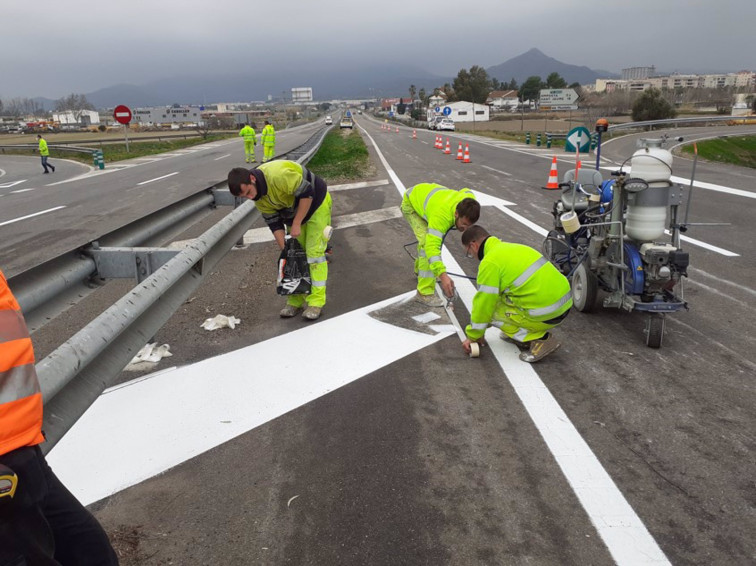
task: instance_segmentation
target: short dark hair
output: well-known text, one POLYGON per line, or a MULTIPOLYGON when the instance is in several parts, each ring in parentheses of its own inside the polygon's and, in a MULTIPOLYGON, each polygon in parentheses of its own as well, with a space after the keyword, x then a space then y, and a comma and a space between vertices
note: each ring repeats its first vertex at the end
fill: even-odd
POLYGON ((468 219, 472 224, 478 221, 480 214, 480 205, 478 201, 472 198, 466 198, 457 205, 456 210, 460 218, 463 217, 468 219))
POLYGON ((238 167, 231 170, 228 174, 227 183, 230 191, 232 195, 237 196, 241 195, 241 184, 250 184, 251 176, 251 172, 247 169, 242 167, 238 167))
POLYGON ((465 230, 462 234, 461 239, 462 245, 466 247, 472 242, 482 240, 490 236, 487 230, 481 226, 477 225, 472 225, 465 230))

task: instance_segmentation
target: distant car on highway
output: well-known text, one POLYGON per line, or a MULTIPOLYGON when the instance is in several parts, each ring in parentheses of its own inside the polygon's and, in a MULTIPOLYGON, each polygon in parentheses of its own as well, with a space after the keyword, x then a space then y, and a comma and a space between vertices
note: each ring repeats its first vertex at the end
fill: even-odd
POLYGON ((332 117, 329 115, 328 114, 325 118, 325 124, 327 125, 331 125, 333 124, 332 117))
POLYGON ((436 123, 435 129, 439 131, 455 131, 455 126, 454 121, 448 118, 444 118, 436 123))

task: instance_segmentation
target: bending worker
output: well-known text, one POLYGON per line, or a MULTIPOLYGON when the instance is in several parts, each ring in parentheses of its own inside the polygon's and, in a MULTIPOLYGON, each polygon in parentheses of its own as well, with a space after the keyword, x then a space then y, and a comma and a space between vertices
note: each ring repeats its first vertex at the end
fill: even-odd
POLYGON ((249 123, 245 123, 244 127, 239 131, 239 136, 244 138, 245 156, 245 162, 250 163, 256 162, 255 152, 256 138, 256 133, 249 123))
POLYGON ((533 248, 519 244, 504 242, 492 236, 481 226, 472 225, 463 233, 461 240, 467 254, 477 256, 480 261, 477 277, 477 292, 473 300, 470 325, 465 328, 467 339, 462 345, 469 354, 471 342, 483 343, 483 336, 488 326, 498 327, 501 331, 500 337, 517 345, 521 349, 520 360, 530 363, 536 362, 558 349, 560 344, 550 331, 565 319, 572 305, 572 300, 569 281, 558 269, 533 248))
POLYGON ((263 162, 266 162, 274 158, 275 151, 275 138, 276 134, 274 129, 270 122, 267 119, 261 133, 261 143, 264 151, 263 162))
POLYGON ((467 227, 477 222, 480 212, 480 205, 470 189, 453 190, 434 183, 421 183, 408 189, 403 198, 401 208, 403 214, 417 238, 417 258, 415 262, 415 272, 418 277, 416 300, 430 306, 436 307, 444 305, 444 300, 435 295, 435 279, 439 278, 443 292, 448 298, 454 295, 454 283, 446 272, 446 268, 441 259, 441 249, 445 235, 453 227, 463 233, 467 227))
POLYGON ((309 295, 289 295, 286 306, 280 311, 280 317, 287 318, 295 316, 306 302, 307 306, 302 315, 305 319, 316 320, 326 302, 326 285, 328 269, 325 253, 327 242, 324 232, 325 227, 331 224, 332 200, 325 181, 296 162, 285 160, 275 160, 261 165, 255 169, 235 168, 228 173, 228 185, 231 193, 254 201, 279 246, 283 251, 287 226, 292 237, 297 238, 306 253, 312 281, 312 289, 309 295))
POLYGON ((51 470, 39 446, 45 440, 41 429, 43 420, 43 401, 35 368, 33 346, 20 308, 3 275, 0 271, 0 565, 27 565, 99 566, 118 565, 118 560, 105 532, 95 518, 66 488, 51 470))

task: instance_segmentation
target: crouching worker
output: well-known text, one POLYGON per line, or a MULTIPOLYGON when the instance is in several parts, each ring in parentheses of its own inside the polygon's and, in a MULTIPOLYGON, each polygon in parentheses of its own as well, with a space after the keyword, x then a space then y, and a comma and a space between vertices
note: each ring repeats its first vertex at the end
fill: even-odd
POLYGON ((446 268, 441 259, 441 250, 446 233, 454 227, 462 233, 469 226, 477 222, 480 212, 480 205, 470 189, 453 190, 434 183, 421 183, 410 188, 406 191, 402 201, 401 210, 417 239, 417 258, 415 262, 415 272, 418 278, 416 300, 429 306, 436 307, 442 306, 446 303, 435 294, 435 280, 439 279, 444 294, 448 297, 452 297, 454 293, 454 283, 446 272, 446 268))
POLYGON ((328 269, 325 253, 327 242, 323 229, 331 224, 332 200, 325 181, 296 162, 284 160, 276 160, 261 165, 255 169, 235 168, 228 173, 228 184, 231 194, 253 200, 271 231, 279 246, 283 251, 287 226, 290 235, 299 241, 306 253, 312 281, 312 290, 310 295, 289 295, 286 306, 279 312, 282 318, 294 317, 306 304, 302 317, 309 320, 317 320, 326 301, 326 285, 328 269))
POLYGON ((514 343, 521 349, 520 360, 530 363, 537 362, 559 348, 560 344, 550 331, 565 319, 572 305, 572 300, 569 281, 547 260, 537 251, 529 246, 505 242, 493 237, 482 226, 474 225, 466 229, 462 236, 462 243, 469 257, 476 256, 480 261, 477 277, 477 292, 473 300, 471 323, 465 330, 467 339, 462 345, 469 354, 471 341, 483 343, 484 333, 488 326, 495 326, 501 330, 500 338, 514 343))

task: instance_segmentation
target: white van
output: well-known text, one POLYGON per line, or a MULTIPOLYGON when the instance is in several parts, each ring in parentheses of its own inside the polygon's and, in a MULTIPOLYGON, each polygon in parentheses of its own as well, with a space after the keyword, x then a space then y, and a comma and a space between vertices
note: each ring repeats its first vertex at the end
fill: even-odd
POLYGON ((332 117, 329 115, 328 114, 325 118, 325 124, 327 125, 331 125, 333 124, 332 117))

